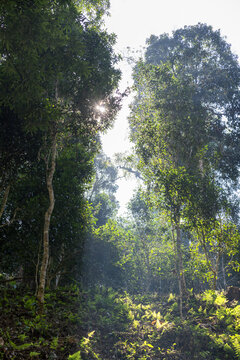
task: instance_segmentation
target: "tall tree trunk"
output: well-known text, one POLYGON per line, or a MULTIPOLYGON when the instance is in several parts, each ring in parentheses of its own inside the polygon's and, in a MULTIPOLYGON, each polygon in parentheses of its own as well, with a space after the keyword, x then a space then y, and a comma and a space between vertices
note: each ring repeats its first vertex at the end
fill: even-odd
POLYGON ((188 294, 187 293, 186 283, 185 279, 183 263, 182 256, 182 250, 181 245, 182 241, 181 234, 181 230, 179 224, 177 224, 176 229, 177 234, 176 245, 177 251, 177 255, 179 266, 179 271, 181 283, 183 294, 184 295, 188 294))
POLYGON ((176 265, 176 272, 178 281, 179 293, 180 303, 179 301, 179 306, 180 316, 182 320, 183 318, 183 298, 187 293, 184 271, 182 258, 181 241, 181 232, 179 222, 174 226, 172 222, 172 233, 175 251, 176 265), (175 229, 176 231, 176 239, 175 236, 175 229))
POLYGON ((52 212, 53 212, 55 200, 54 197, 53 181, 53 177, 55 172, 56 162, 56 146, 57 148, 56 139, 56 131, 52 138, 52 143, 49 152, 49 156, 45 159, 46 167, 46 181, 49 197, 49 206, 45 214, 44 220, 43 239, 43 253, 41 266, 40 273, 39 282, 37 294, 37 301, 38 299, 40 313, 43 313, 45 288, 46 284, 47 270, 49 258, 49 232, 52 212), (49 159, 50 161, 50 167, 49 164, 49 159))

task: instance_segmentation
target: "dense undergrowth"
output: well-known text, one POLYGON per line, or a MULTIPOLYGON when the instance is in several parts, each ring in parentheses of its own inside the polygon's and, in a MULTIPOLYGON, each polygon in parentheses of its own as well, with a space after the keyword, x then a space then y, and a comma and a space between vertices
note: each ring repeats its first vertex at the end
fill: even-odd
POLYGON ((131 296, 126 293, 119 294, 111 289, 100 287, 89 290, 81 290, 75 286, 58 289, 47 293, 45 311, 44 315, 38 315, 35 297, 20 288, 16 288, 14 284, 1 288, 0 337, 0 359, 49 359, 101 360, 120 359, 124 360, 177 359, 240 359, 240 306, 235 302, 228 302, 222 293, 208 291, 201 295, 191 295, 186 302, 184 309, 184 321, 179 316, 177 296, 162 297, 156 294, 140 296, 131 296))

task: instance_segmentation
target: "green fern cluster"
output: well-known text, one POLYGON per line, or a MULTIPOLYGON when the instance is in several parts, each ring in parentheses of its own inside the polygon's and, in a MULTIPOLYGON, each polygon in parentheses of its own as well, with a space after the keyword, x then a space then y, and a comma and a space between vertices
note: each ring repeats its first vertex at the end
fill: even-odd
POLYGON ((237 359, 240 359, 240 336, 239 334, 235 334, 231 336, 230 337, 231 344, 234 350, 235 355, 237 359))

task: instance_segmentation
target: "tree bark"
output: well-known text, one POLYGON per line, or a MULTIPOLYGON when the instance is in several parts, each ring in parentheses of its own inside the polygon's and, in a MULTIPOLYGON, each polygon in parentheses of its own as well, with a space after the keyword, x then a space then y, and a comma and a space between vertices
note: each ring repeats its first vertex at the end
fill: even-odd
POLYGON ((55 199, 54 200, 53 177, 55 172, 56 164, 56 151, 57 153, 56 146, 57 148, 56 139, 56 131, 53 135, 51 147, 49 151, 49 157, 45 159, 46 167, 46 181, 49 197, 49 206, 45 214, 44 220, 43 239, 43 253, 41 266, 40 273, 39 282, 37 294, 37 298, 39 305, 39 310, 41 314, 43 312, 45 288, 46 284, 47 270, 49 258, 49 233, 51 218, 54 207, 55 199), (50 160, 50 167, 49 164, 49 158, 50 160))

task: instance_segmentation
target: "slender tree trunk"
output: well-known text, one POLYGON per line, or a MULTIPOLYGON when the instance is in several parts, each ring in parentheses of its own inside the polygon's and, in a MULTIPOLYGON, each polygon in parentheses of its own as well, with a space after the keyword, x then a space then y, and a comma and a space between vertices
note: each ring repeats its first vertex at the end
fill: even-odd
POLYGON ((179 306, 180 316, 182 320, 183 318, 183 296, 187 294, 183 265, 182 259, 181 242, 181 233, 179 223, 175 226, 174 226, 172 222, 172 234, 175 252, 176 266, 176 273, 178 281, 179 293, 180 303, 179 301, 179 306), (175 236, 175 228, 176 230, 176 239, 175 236))
POLYGON ((183 277, 184 277, 182 261, 181 246, 181 236, 180 232, 179 223, 176 228, 176 266, 177 274, 179 289, 179 293, 180 301, 179 305, 180 315, 181 319, 183 319, 183 298, 184 286, 185 280, 183 283, 183 277))
POLYGON ((182 286, 183 295, 186 295, 187 293, 186 283, 185 279, 183 263, 182 256, 181 242, 182 244, 181 235, 181 230, 179 225, 178 223, 176 229, 177 233, 176 246, 177 250, 177 254, 179 266, 179 270, 180 278, 182 286))
POLYGON ((10 189, 10 185, 9 184, 5 190, 3 198, 2 203, 0 210, 0 219, 1 219, 5 209, 9 193, 10 189))
POLYGON ((223 281, 223 287, 225 291, 227 287, 226 279, 226 275, 224 261, 224 256, 222 253, 221 262, 222 271, 223 281))
POLYGON ((55 172, 56 162, 56 131, 53 136, 49 156, 45 161, 46 165, 46 181, 49 197, 49 206, 45 214, 44 220, 43 243, 43 253, 41 266, 40 273, 39 282, 37 294, 37 299, 39 303, 40 314, 43 312, 44 300, 45 288, 46 284, 47 270, 49 258, 49 232, 52 212, 53 212, 55 200, 54 197, 53 181, 53 177, 55 172), (50 167, 49 164, 49 159, 50 161, 50 167))

